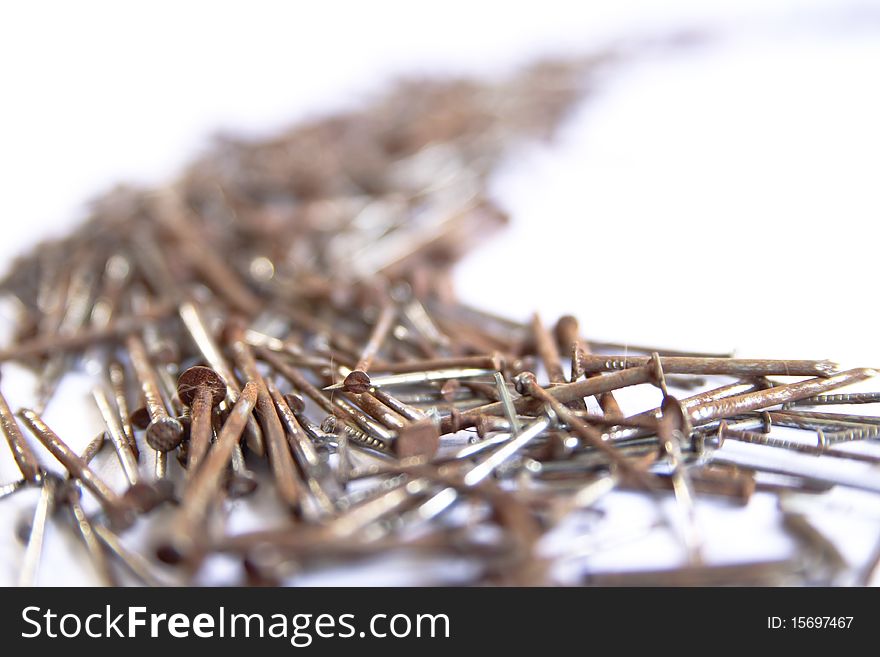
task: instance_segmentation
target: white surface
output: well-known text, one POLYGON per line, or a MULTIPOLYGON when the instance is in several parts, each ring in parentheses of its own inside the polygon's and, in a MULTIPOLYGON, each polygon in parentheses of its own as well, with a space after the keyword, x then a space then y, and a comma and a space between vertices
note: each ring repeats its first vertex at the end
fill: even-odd
MULTIPOLYGON (((495 191, 513 217, 512 227, 469 256, 457 271, 460 293, 469 301, 522 319, 537 308, 548 323, 564 312, 575 313, 593 338, 716 350, 736 349, 743 356, 831 358, 848 365, 880 365, 873 300, 880 193, 876 193, 880 143, 880 7, 876 3, 639 1, 575 3, 546 0, 539 2, 443 2, 428 8, 418 3, 151 2, 136 7, 107 2, 5 4, 0 11, 0 59, 4 98, 0 107, 1 253, 4 261, 44 236, 64 232, 81 216, 81 203, 119 180, 158 182, 171 176, 216 129, 265 133, 306 115, 359 101, 400 73, 453 71, 490 74, 547 53, 584 52, 620 37, 664 34, 665 28, 704 27, 721 34, 705 46, 635 62, 607 75, 551 146, 520 148, 497 178, 495 191), (547 279, 544 288, 523 289, 521 272, 535 258, 547 279)), ((759 496, 747 509, 698 509, 712 557, 774 556, 789 549, 770 499, 759 496)), ((76 380, 66 382, 68 404, 52 404, 47 419, 62 418, 68 441, 82 446, 100 425, 76 380)), ((876 539, 876 516, 838 513, 836 534, 849 536, 840 549, 857 565, 876 539)), ((22 548, 10 536, 18 511, 34 501, 0 501, 0 584, 13 583, 22 548)), ((62 546, 49 543, 41 583, 82 583, 62 546)), ((634 495, 618 495, 608 515, 635 525, 653 509, 634 495)), ((647 561, 645 544, 633 542, 589 562, 599 568, 647 561)), ((14 405, 28 403, 29 389, 4 368, 4 390, 14 405)), ((659 563, 672 563, 680 556, 668 533, 654 533, 659 563)), ((0 482, 12 479, 15 470, 5 449, 0 449, 0 482)))

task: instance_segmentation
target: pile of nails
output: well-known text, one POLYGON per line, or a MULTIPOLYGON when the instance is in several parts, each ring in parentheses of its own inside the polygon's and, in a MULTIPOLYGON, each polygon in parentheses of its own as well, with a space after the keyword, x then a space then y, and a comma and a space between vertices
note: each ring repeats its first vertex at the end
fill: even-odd
POLYGON ((683 567, 665 570, 619 573, 587 572, 582 584, 731 584, 829 581, 844 567, 839 552, 794 510, 785 512, 785 524, 807 547, 788 560, 751 563, 706 563, 692 510, 696 496, 720 497, 745 505, 755 489, 819 493, 839 484, 878 492, 875 484, 786 469, 774 458, 743 463, 724 455, 723 441, 759 443, 768 449, 877 463, 880 457, 849 450, 845 444, 880 437, 880 422, 872 416, 804 410, 821 405, 880 402, 878 393, 828 394, 874 375, 870 369, 840 371, 828 361, 757 360, 592 342, 582 336, 576 319, 510 321, 459 302, 449 281, 457 257, 507 220, 486 193, 488 177, 511 145, 524 138, 546 138, 586 89, 594 73, 615 59, 609 54, 574 61, 542 63, 500 82, 406 80, 366 109, 312 121, 265 141, 223 137, 169 186, 159 189, 116 188, 93 203, 88 221, 66 238, 45 243, 15 262, 0 288, 19 313, 12 340, 0 355, 37 373, 34 405, 13 411, 0 394, 0 422, 22 478, 3 487, 3 497, 33 486, 42 490, 24 542, 21 582, 33 583, 41 557, 42 533, 51 521, 76 534, 88 559, 79 560, 102 583, 200 583, 216 558, 235 563, 233 582, 278 585, 303 572, 402 552, 418 559, 458 559, 471 563, 470 584, 555 584, 552 565, 537 549, 542 537, 616 488, 637 491, 648 497, 675 499, 685 519, 680 530, 683 567), (63 377, 74 369, 93 377, 92 400, 105 425, 84 451, 65 443, 65 426, 49 427, 42 417, 63 377), (624 414, 614 393, 646 384, 662 391, 662 406, 635 414, 624 414), (112 454, 125 483, 114 487, 90 463, 103 449, 112 454), (228 516, 243 509, 251 515, 245 531, 231 531, 228 516), (803 435, 790 440, 769 436, 770 426, 795 427, 803 435), (263 506, 250 508, 247 502, 265 492, 263 506))

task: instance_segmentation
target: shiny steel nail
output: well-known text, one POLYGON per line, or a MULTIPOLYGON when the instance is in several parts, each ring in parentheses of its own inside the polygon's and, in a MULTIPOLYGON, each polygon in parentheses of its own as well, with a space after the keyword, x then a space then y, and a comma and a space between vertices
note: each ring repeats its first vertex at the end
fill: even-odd
POLYGON ((521 432, 512 436, 511 440, 482 460, 465 474, 464 483, 469 486, 474 486, 485 480, 488 476, 520 451, 553 424, 555 414, 543 415, 522 428, 521 432))

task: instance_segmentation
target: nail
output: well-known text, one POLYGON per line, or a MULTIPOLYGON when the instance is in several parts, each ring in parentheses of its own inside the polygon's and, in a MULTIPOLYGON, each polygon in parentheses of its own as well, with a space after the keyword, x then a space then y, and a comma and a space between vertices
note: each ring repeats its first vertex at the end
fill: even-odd
POLYGON ((158 197, 158 205, 155 217, 174 239, 174 243, 191 267, 202 276, 205 283, 234 309, 251 317, 256 316, 264 304, 244 283, 223 257, 209 246, 196 227, 199 220, 193 210, 172 190, 167 190, 158 197))
POLYGON ((232 321, 227 327, 227 334, 235 363, 248 379, 257 386, 258 394, 256 405, 256 413, 262 429, 269 459, 269 463, 276 485, 277 492, 282 503, 295 510, 300 509, 303 495, 303 485, 300 479, 280 420, 274 403, 250 347, 244 339, 244 327, 243 323, 232 321))
MULTIPOLYGON (((89 319, 90 326, 100 328, 106 328, 114 318, 121 306, 122 297, 132 277, 133 267, 129 258, 124 252, 119 252, 107 257, 103 268, 100 291, 92 306, 89 319)), ((91 357, 100 362, 104 361, 104 354, 91 357)))
POLYGON ((443 334, 417 296, 409 290, 403 306, 403 315, 410 323, 428 342, 433 348, 440 352, 447 351, 452 343, 449 337, 443 334))
POLYGON ((487 401, 501 401, 501 399, 497 387, 491 384, 466 379, 459 381, 461 387, 466 389, 477 396, 483 398, 487 401))
MULTIPOLYGON (((493 375, 495 370, 471 368, 454 368, 450 369, 416 372, 374 377, 370 378, 361 386, 356 389, 360 391, 367 391, 372 388, 404 386, 408 386, 452 379, 457 379, 493 375)), ((346 384, 338 383, 323 388, 324 392, 342 389, 346 389, 346 384)), ((354 391, 350 385, 346 391, 354 391)))
POLYGON ((845 393, 825 395, 819 395, 807 398, 791 403, 792 406, 841 405, 880 403, 880 393, 876 392, 867 392, 865 393, 845 393))
POLYGON ((454 304, 431 299, 426 306, 441 329, 456 343, 462 343, 478 352, 492 352, 497 350, 506 353, 519 353, 519 347, 528 339, 530 327, 492 313, 459 302, 454 304))
POLYGON ((589 424, 605 425, 611 427, 636 427, 645 429, 652 433, 656 432, 657 418, 660 414, 658 410, 656 416, 650 413, 646 415, 642 414, 626 417, 618 415, 604 414, 598 414, 591 412, 585 412, 578 410, 573 411, 578 418, 589 424))
POLYGON ((335 361, 333 357, 322 355, 317 357, 308 354, 295 342, 289 339, 283 340, 272 337, 248 328, 245 332, 245 341, 260 354, 264 350, 284 357, 286 362, 293 366, 318 371, 331 368, 335 361))
MULTIPOLYGON (((226 495, 233 500, 251 495, 258 489, 259 483, 254 472, 247 467, 241 442, 237 442, 233 447, 230 465, 224 484, 226 495)), ((224 412, 212 414, 212 424, 213 432, 216 442, 216 437, 222 429, 223 424, 229 413, 228 409, 224 412)), ((246 423, 243 435, 247 436, 249 424, 246 423)), ((255 421, 252 415, 248 417, 248 422, 255 421)), ((227 398, 224 404, 229 403, 227 398)))
MULTIPOLYGON (((100 281, 96 267, 96 259, 91 252, 74 264, 67 288, 63 293, 64 303, 63 313, 57 327, 57 334, 63 336, 75 334, 81 330, 89 318, 97 289, 100 281)), ((42 413, 54 394, 60 381, 66 372, 70 356, 65 352, 51 353, 38 376, 35 405, 38 412, 42 413)))
POLYGON ((335 329, 331 324, 324 323, 310 314, 299 310, 288 304, 283 304, 275 309, 299 327, 315 335, 326 336, 330 344, 334 345, 343 353, 333 352, 334 356, 333 360, 344 364, 348 362, 355 363, 361 348, 356 344, 345 334, 335 329))
POLYGON ((381 396, 375 393, 379 389, 371 389, 370 391, 358 394, 348 393, 358 407, 389 430, 390 434, 380 434, 361 423, 361 427, 370 435, 375 435, 385 442, 398 458, 417 456, 429 458, 435 454, 439 446, 440 438, 439 428, 433 420, 419 411, 395 401, 391 395, 386 394, 381 396), (409 417, 399 414, 395 409, 384 403, 383 399, 388 399, 396 407, 405 412, 409 417), (408 417, 418 418, 412 421, 408 417))
MULTIPOLYGON (((620 476, 611 459, 596 450, 592 450, 578 453, 570 457, 537 460, 533 459, 527 459, 524 466, 530 476, 546 481, 554 481, 574 479, 579 480, 583 478, 585 474, 591 474, 597 471, 604 472, 611 471, 620 476)), ((656 461, 657 450, 656 437, 648 444, 619 446, 616 448, 620 456, 633 459, 634 463, 638 464, 637 459, 652 453, 656 461)), ((644 490, 638 482, 631 482, 627 477, 621 477, 621 481, 628 482, 630 488, 644 490)))
POLYGON ((92 461, 103 448, 106 441, 106 434, 104 431, 100 431, 87 445, 81 454, 80 459, 87 465, 92 461))
MULTIPOLYGON (((747 505, 757 487, 754 477, 750 472, 741 472, 731 468, 711 467, 700 467, 687 472, 695 493, 722 497, 741 506, 747 505)), ((671 476, 660 474, 655 477, 655 485, 664 487, 674 491, 674 484, 671 476)), ((622 483, 623 490, 632 488, 625 479, 622 483)), ((640 485, 637 489, 641 489, 640 485)))
POLYGON ((387 389, 377 388, 368 393, 393 410, 402 417, 412 422, 420 422, 431 418, 426 413, 419 409, 404 402, 391 394, 387 389))
POLYGON ((392 453, 392 443, 394 438, 394 434, 390 434, 386 437, 379 437, 374 434, 370 434, 360 430, 360 429, 344 422, 340 422, 333 416, 328 416, 325 420, 326 424, 322 424, 322 429, 328 433, 336 433, 341 432, 349 439, 354 441, 360 445, 387 455, 392 453))
MULTIPOLYGON (((468 487, 476 487, 500 468, 555 422, 555 416, 551 409, 546 409, 545 413, 531 422, 518 435, 510 434, 500 447, 478 462, 465 473, 462 484, 468 487)), ((453 506, 460 497, 459 492, 454 486, 444 486, 440 491, 436 492, 411 511, 401 517, 399 525, 409 527, 432 520, 453 506)), ((411 495, 422 492, 432 482, 426 477, 418 477, 409 481, 406 487, 410 489, 411 495)))
POLYGON ((448 458, 452 461, 471 458, 485 451, 498 446, 510 440, 511 435, 510 432, 509 423, 504 422, 509 426, 495 435, 483 439, 478 442, 462 447, 448 458))
POLYGON ((373 419, 378 422, 391 431, 397 431, 405 427, 408 423, 406 419, 380 401, 379 399, 367 392, 358 394, 352 393, 345 393, 349 399, 373 419))
POLYGON ((35 483, 39 481, 41 476, 41 468, 35 455, 25 440, 2 392, 0 392, 0 424, 17 466, 22 475, 28 482, 35 483))
POLYGON ((593 350, 611 351, 619 353, 627 353, 634 352, 644 354, 658 353, 662 357, 708 358, 728 359, 733 357, 733 353, 717 353, 686 350, 677 350, 661 347, 640 345, 628 343, 620 343, 603 341, 589 340, 586 346, 593 350))
POLYGON ((772 411, 767 413, 767 418, 774 424, 785 427, 826 432, 840 431, 841 432, 852 430, 866 430, 870 431, 874 429, 876 425, 853 423, 828 419, 804 417, 794 414, 772 411))
POLYGON ((313 401, 325 412, 332 415, 338 411, 329 398, 324 395, 300 372, 270 351, 262 348, 257 348, 257 353, 264 362, 268 363, 273 370, 285 378, 297 389, 313 401))
POLYGON ((18 587, 30 587, 35 585, 37 573, 41 558, 46 525, 54 505, 57 478, 53 475, 47 475, 42 479, 40 497, 35 511, 22 566, 19 574, 18 587))
POLYGON ((343 398, 335 395, 332 399, 332 404, 341 411, 344 416, 343 418, 337 418, 336 415, 332 415, 333 421, 345 423, 350 422, 367 435, 388 445, 394 440, 396 433, 388 429, 384 426, 343 398))
POLYGON ((119 584, 108 564, 103 549, 97 539, 97 535, 92 524, 78 500, 72 498, 69 503, 72 517, 78 531, 86 547, 97 577, 102 586, 118 586, 119 584))
MULTIPOLYGON (((751 382, 736 382, 705 391, 696 394, 679 400, 684 407, 689 409, 710 402, 725 398, 765 389, 757 383, 751 382)), ((631 421, 659 417, 661 413, 660 407, 626 418, 631 421)))
POLYGON ((391 374, 417 373, 432 370, 463 369, 476 369, 494 371, 501 371, 504 367, 504 359, 498 352, 490 355, 467 356, 424 359, 408 359, 404 361, 389 363, 382 363, 380 367, 375 365, 373 370, 391 374))
POLYGON ((226 399, 227 389, 225 381, 212 369, 202 366, 194 366, 183 372, 178 380, 177 389, 180 400, 191 409, 190 437, 187 456, 187 478, 192 478, 202 462, 210 446, 213 435, 213 427, 212 420, 214 407, 226 399))
POLYGON ((503 407, 503 412, 509 426, 510 433, 514 436, 520 432, 521 426, 511 395, 503 376, 500 372, 496 372, 494 376, 495 380, 497 395, 503 407))
POLYGON ((153 449, 154 467, 153 466, 154 479, 156 483, 162 482, 168 480, 168 452, 153 449))
POLYGON ((120 363, 113 361, 107 367, 107 376, 113 392, 113 396, 116 404, 120 423, 129 445, 129 447, 136 460, 140 459, 139 449, 135 437, 133 428, 129 418, 130 413, 127 401, 127 385, 124 367, 120 363))
POLYGON ((256 406, 259 389, 256 383, 248 382, 225 422, 213 446, 209 451, 201 467, 191 480, 184 493, 181 505, 170 524, 169 537, 156 551, 159 559, 167 563, 178 563, 188 557, 199 541, 205 525, 208 510, 218 494, 223 477, 232 456, 233 450, 242 435, 248 417, 256 406))
POLYGON ((29 482, 23 478, 1 485, 0 486, 0 500, 24 488, 29 482))
MULTIPOLYGON (((564 401, 553 395, 554 391, 560 390, 563 386, 545 390, 538 384, 535 375, 530 372, 522 372, 515 379, 516 387, 521 394, 531 397, 537 402, 543 403, 551 408, 561 421, 565 424, 589 445, 605 453, 623 472, 641 480, 645 480, 645 475, 637 470, 610 445, 603 440, 600 433, 580 420, 572 411, 564 406, 564 401)), ((592 379, 566 385, 569 387, 576 386, 580 389, 587 387, 583 384, 597 384, 602 383, 601 379, 592 379)), ((649 369, 629 371, 640 373, 640 377, 650 377, 654 375, 649 369)), ((527 399, 519 401, 532 401, 527 399)))
MULTIPOLYGON (((570 381, 574 382, 584 373, 579 361, 579 353, 591 353, 589 346, 581 339, 578 319, 571 315, 564 315, 558 319, 554 331, 559 348, 566 350, 570 355, 570 381)), ((615 415, 622 415, 622 412, 613 394, 609 392, 597 396, 597 400, 604 413, 615 415)), ((582 401, 580 405, 587 411, 587 405, 582 401)))
POLYGON ((848 567, 847 561, 833 543, 821 532, 803 514, 791 512, 785 508, 784 496, 780 501, 780 508, 783 513, 783 525, 801 546, 816 559, 817 563, 809 563, 808 576, 815 581, 818 577, 821 585, 831 585, 838 574, 848 567))
POLYGON ((370 376, 366 373, 372 362, 385 341, 397 317, 397 308, 391 302, 386 302, 381 307, 379 316, 366 345, 360 354, 359 359, 354 369, 345 378, 341 387, 348 392, 357 393, 365 392, 371 387, 370 376))
POLYGON ((531 322, 532 335, 537 350, 551 383, 565 383, 565 377, 558 349, 555 342, 541 320, 539 313, 534 313, 531 322))
POLYGON ((856 425, 860 426, 865 425, 880 425, 880 417, 863 415, 812 411, 808 411, 797 409, 789 409, 776 412, 776 415, 797 418, 813 419, 822 422, 833 423, 843 426, 856 425))
POLYGON ((804 480, 813 489, 823 493, 830 486, 841 486, 876 493, 880 492, 880 487, 875 476, 859 472, 848 471, 838 468, 832 470, 824 460, 818 459, 807 462, 801 459, 796 460, 790 455, 784 455, 780 458, 769 454, 763 455, 741 452, 729 452, 725 450, 714 450, 705 461, 714 464, 725 465, 804 480))
MULTIPOLYGON (((185 328, 202 356, 210 367, 226 382, 227 390, 227 402, 231 405, 236 403, 241 390, 236 382, 235 375, 208 328, 204 318, 204 313, 196 303, 187 299, 179 304, 179 315, 185 328)), ((263 441, 262 432, 255 418, 249 417, 247 423, 245 434, 246 441, 248 448, 257 456, 262 458, 265 454, 265 446, 263 441)))
POLYGON ((184 427, 183 441, 188 440, 188 432, 190 420, 189 409, 184 405, 180 399, 177 389, 174 373, 179 372, 181 368, 175 364, 159 364, 155 369, 160 386, 160 393, 167 403, 169 412, 178 419, 184 427))
MULTIPOLYGON (((657 375, 651 365, 643 367, 630 369, 576 382, 554 386, 544 391, 548 397, 563 405, 581 398, 615 390, 620 388, 654 381, 657 375)), ((461 412, 457 429, 473 426, 476 418, 482 415, 497 415, 503 413, 503 403, 497 402, 461 412)), ((515 401, 514 405, 518 414, 528 414, 548 402, 526 397, 515 401)), ((444 422, 443 431, 450 431, 451 422, 444 422)), ((559 418, 563 416, 557 411, 559 418)))
MULTIPOLYGON (((255 492, 259 486, 256 475, 247 467, 243 451, 238 441, 233 447, 231 459, 231 472, 229 472, 226 482, 226 491, 229 497, 234 499, 248 496, 255 492)), ((244 432, 247 433, 247 424, 244 432)))
POLYGON ((809 397, 874 377, 876 370, 862 368, 850 370, 831 376, 817 378, 726 398, 692 407, 688 411, 692 424, 698 425, 750 411, 757 410, 809 397))
POLYGON ((332 494, 328 490, 332 485, 331 473, 327 465, 322 459, 297 420, 295 415, 285 399, 270 380, 266 380, 267 387, 278 412, 279 417, 284 425, 290 440, 290 445, 305 476, 306 483, 317 507, 320 515, 331 515, 335 509, 332 499, 338 494, 339 490, 334 490, 332 494))
POLYGON ((702 548, 703 542, 696 518, 694 506, 694 487, 683 465, 681 450, 681 443, 690 439, 691 429, 687 412, 675 398, 666 395, 663 402, 661 416, 658 423, 658 436, 661 448, 668 458, 672 469, 671 477, 673 490, 683 521, 683 540, 691 564, 698 565, 702 563, 702 548))
MULTIPOLYGON (((771 376, 830 376, 838 371, 839 366, 831 361, 716 358, 672 357, 660 357, 660 363, 665 373, 677 374, 726 375, 742 377, 771 376)), ((647 365, 651 360, 651 356, 596 356, 580 352, 578 359, 582 368, 587 374, 609 371, 617 371, 647 365)))
POLYGON ((837 432, 824 433, 824 440, 829 444, 875 439, 880 437, 880 424, 871 426, 849 429, 837 432))
POLYGON ((154 588, 169 586, 170 584, 157 577, 153 570, 152 564, 141 555, 126 548, 118 536, 108 528, 100 524, 94 524, 93 529, 95 534, 123 565, 145 585, 154 588))
POLYGON ((138 336, 131 334, 126 339, 126 347, 145 401, 146 407, 151 420, 145 434, 147 442, 154 450, 161 452, 167 452, 176 448, 182 440, 184 435, 184 428, 179 420, 170 416, 161 397, 160 386, 156 373, 150 361, 143 341, 138 336))
POLYGON ((512 439, 486 457, 466 473, 464 477, 464 483, 468 486, 474 486, 480 483, 553 424, 555 414, 548 410, 549 415, 543 415, 527 425, 517 434, 512 434, 512 439))
MULTIPOLYGON (((73 488, 67 497, 67 501, 76 529, 86 548, 98 579, 103 586, 117 586, 118 582, 107 562, 106 555, 94 529, 93 524, 86 514, 80 503, 82 492, 79 480, 72 480, 73 488)), ((88 466, 104 444, 104 431, 89 443, 80 456, 81 460, 88 466)))
POLYGON ((880 571, 880 541, 878 541, 868 559, 857 576, 856 583, 862 586, 870 586, 875 579, 880 571))
POLYGON ((120 317, 114 320, 106 327, 93 329, 85 329, 70 335, 42 335, 0 351, 0 362, 12 360, 22 360, 32 357, 60 351, 75 351, 98 343, 115 340, 126 335, 142 331, 145 325, 167 316, 173 311, 172 307, 165 305, 156 305, 150 310, 135 316, 120 317))
POLYGON ((321 444, 327 441, 329 437, 320 427, 310 420, 304 413, 305 403, 303 399, 298 395, 291 393, 283 395, 284 400, 294 415, 297 421, 311 441, 316 444, 321 444))
POLYGON ((100 387, 95 387, 92 392, 95 401, 101 414, 126 478, 131 486, 137 485, 139 478, 138 465, 130 449, 129 442, 119 421, 117 412, 112 408, 104 390, 100 387))
POLYGON ((747 585, 760 586, 778 586, 795 581, 800 571, 797 562, 786 560, 716 565, 694 565, 681 568, 657 570, 639 570, 615 572, 594 572, 586 574, 582 584, 594 586, 722 586, 726 585, 743 586, 747 585))
POLYGON ((132 510, 128 504, 118 495, 75 454, 43 421, 35 412, 27 408, 19 410, 19 416, 31 432, 61 464, 73 478, 81 480, 99 502, 107 515, 108 519, 116 526, 122 528, 130 526, 134 520, 132 510))
POLYGON ((409 481, 405 481, 396 487, 356 506, 336 518, 325 526, 326 533, 335 538, 347 538, 372 525, 382 518, 399 511, 403 508, 411 505, 429 490, 430 484, 427 479, 416 479, 409 481))

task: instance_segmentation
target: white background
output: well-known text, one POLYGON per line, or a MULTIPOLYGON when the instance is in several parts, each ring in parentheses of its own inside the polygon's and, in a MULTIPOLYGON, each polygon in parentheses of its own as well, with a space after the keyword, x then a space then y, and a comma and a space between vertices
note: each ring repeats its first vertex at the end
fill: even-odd
MULTIPOLYGON (((380 90, 401 72, 492 74, 507 71, 540 55, 587 52, 618 40, 693 28, 715 35, 704 46, 645 57, 608 74, 565 126, 555 144, 520 148, 497 176, 495 193, 512 215, 512 227, 464 259, 456 278, 466 300, 522 319, 538 308, 548 323, 564 312, 576 313, 590 337, 773 357, 832 358, 846 365, 880 366, 875 310, 877 234, 880 193, 880 4, 833 1, 652 2, 648 0, 565 2, 274 2, 31 2, 0 8, 0 263, 44 237, 64 233, 82 216, 84 202, 119 180, 158 183, 171 177, 218 129, 264 135, 302 117, 352 105, 380 90), (547 284, 524 289, 523 268, 535 266, 547 284)), ((74 429, 86 438, 99 427, 94 412, 72 411, 85 424, 74 429)), ((0 482, 14 477, 10 459, 0 449, 0 482)), ((0 584, 16 549, 1 550, 0 584)), ((3 390, 16 403, 26 403, 27 390, 3 390)))

